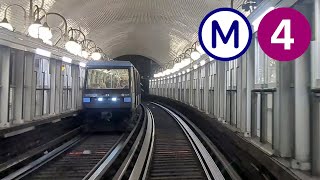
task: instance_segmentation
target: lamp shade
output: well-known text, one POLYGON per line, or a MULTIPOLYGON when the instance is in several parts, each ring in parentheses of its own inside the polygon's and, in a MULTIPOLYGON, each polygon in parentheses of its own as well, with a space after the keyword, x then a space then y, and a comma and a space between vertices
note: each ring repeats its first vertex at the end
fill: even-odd
POLYGON ((94 54, 93 52, 91 56, 93 60, 100 60, 102 56, 101 53, 97 52, 94 52, 94 54))
POLYGON ((75 41, 71 38, 65 45, 65 47, 67 50, 68 51, 73 54, 78 55, 81 53, 81 45, 75 41))
POLYGON ((197 51, 193 51, 191 54, 191 58, 194 60, 198 60, 201 56, 201 54, 197 51))
POLYGON ((34 38, 39 38, 39 28, 43 26, 42 25, 39 19, 37 19, 34 23, 29 26, 28 31, 29 35, 34 38))
POLYGON ((7 29, 11 31, 13 31, 13 27, 8 21, 5 17, 0 23, 0 27, 6 28, 7 29))
POLYGON ((81 54, 83 58, 87 59, 89 57, 89 53, 86 51, 84 50, 83 49, 81 54))
POLYGON ((48 25, 46 24, 48 23, 44 23, 44 25, 40 27, 39 28, 39 38, 41 38, 43 40, 50 40, 52 37, 53 36, 51 31, 48 25))

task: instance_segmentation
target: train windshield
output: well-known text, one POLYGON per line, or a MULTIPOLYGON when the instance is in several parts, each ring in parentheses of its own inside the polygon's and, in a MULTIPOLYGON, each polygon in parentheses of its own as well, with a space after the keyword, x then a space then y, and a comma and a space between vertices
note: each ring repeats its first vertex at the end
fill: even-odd
POLYGON ((88 69, 87 74, 87 89, 129 89, 129 69, 88 69))

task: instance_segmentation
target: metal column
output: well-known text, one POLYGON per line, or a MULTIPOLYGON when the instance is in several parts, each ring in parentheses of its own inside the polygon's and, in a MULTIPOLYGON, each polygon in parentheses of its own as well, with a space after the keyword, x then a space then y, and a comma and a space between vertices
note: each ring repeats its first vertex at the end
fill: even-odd
POLYGON ((10 89, 9 85, 10 65, 10 48, 0 46, 0 59, 1 67, 0 74, 1 72, 0 78, 1 76, 0 83, 1 84, 0 99, 1 99, 0 104, 1 111, 0 112, 0 127, 9 127, 10 125, 8 118, 9 120, 9 93, 10 89))

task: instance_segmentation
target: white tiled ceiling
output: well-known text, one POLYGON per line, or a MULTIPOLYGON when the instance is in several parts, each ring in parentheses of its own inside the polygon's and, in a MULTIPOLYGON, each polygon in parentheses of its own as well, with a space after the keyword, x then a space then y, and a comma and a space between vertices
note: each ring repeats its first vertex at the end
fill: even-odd
MULTIPOLYGON (((212 10, 219 7, 230 7, 230 0, 44 0, 43 8, 50 12, 57 12, 63 15, 68 21, 69 25, 76 28, 79 27, 87 34, 87 38, 94 40, 105 52, 113 58, 123 55, 130 54, 142 55, 150 58, 162 65, 171 60, 182 52, 188 46, 197 40, 197 35, 198 27, 203 17, 212 10)), ((23 12, 17 7, 10 9, 8 19, 19 31, 23 31, 23 12)), ((3 17, 5 7, 9 4, 17 3, 23 6, 28 10, 29 4, 29 0, 0 0, 0 16, 3 17)), ((62 25, 61 21, 57 18, 49 17, 50 26, 62 25)), ((235 0, 234 7, 238 7, 245 0, 235 0)), ((41 5, 42 0, 34 0, 34 4, 41 5)))

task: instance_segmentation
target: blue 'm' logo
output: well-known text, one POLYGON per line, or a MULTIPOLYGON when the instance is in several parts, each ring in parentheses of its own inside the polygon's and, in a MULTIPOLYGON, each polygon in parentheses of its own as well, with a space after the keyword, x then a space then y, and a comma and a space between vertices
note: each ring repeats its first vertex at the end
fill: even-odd
POLYGON ((233 32, 234 32, 234 47, 237 48, 239 47, 239 22, 235 20, 232 24, 231 27, 228 32, 226 36, 224 36, 224 35, 219 24, 215 19, 212 23, 212 47, 215 48, 217 47, 216 43, 217 39, 216 36, 217 32, 218 32, 224 44, 227 44, 233 32))
POLYGON ((227 61, 234 60, 242 56, 248 49, 251 43, 252 37, 252 32, 251 25, 248 19, 240 12, 234 9, 230 8, 219 8, 212 11, 205 16, 200 25, 198 33, 199 41, 202 48, 206 53, 208 55, 216 60, 227 61), (223 42, 219 41, 219 37, 223 42))

